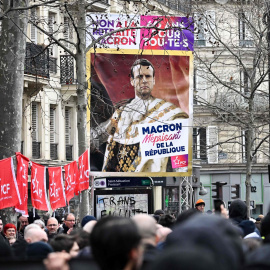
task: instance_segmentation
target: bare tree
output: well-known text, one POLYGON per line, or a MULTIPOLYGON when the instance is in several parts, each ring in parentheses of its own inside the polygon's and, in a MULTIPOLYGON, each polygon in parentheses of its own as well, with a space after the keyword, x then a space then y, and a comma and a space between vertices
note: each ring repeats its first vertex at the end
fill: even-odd
POLYGON ((218 142, 210 142, 211 151, 216 155, 213 163, 217 163, 217 150, 226 152, 228 156, 224 163, 245 163, 246 171, 246 201, 249 211, 250 207, 251 177, 252 167, 255 162, 267 162, 269 155, 269 100, 268 83, 269 65, 268 61, 269 49, 267 38, 269 27, 263 22, 264 13, 268 11, 263 1, 251 1, 247 3, 242 1, 238 1, 225 5, 193 5, 195 24, 195 44, 197 48, 195 52, 195 99, 195 126, 217 126, 218 142))

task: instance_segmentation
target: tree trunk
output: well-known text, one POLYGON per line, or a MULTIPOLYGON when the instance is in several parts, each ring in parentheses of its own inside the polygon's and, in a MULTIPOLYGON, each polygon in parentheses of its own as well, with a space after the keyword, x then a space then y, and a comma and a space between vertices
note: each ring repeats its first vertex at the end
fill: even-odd
MULTIPOLYGON (((78 36, 79 38, 77 46, 76 61, 77 86, 77 123, 78 133, 79 155, 81 155, 87 148, 86 134, 87 128, 86 129, 87 119, 87 91, 86 68, 86 46, 85 41, 86 37, 85 32, 86 23, 85 19, 86 15, 85 6, 85 0, 79 0, 77 3, 77 10, 78 14, 77 18, 78 22, 78 36)), ((89 201, 88 190, 84 190, 81 195, 80 214, 80 219, 89 214, 89 201)))
MULTIPOLYGON (((0 159, 6 158, 14 155, 16 151, 20 151, 21 145, 21 134, 22 112, 22 102, 24 79, 24 66, 25 56, 26 38, 25 34, 27 28, 26 11, 20 10, 22 11, 11 11, 2 19, 2 28, 0 42, 0 93, 1 97, 0 102, 0 159)), ((22 7, 28 7, 28 0, 16 0, 18 1, 3 0, 3 9, 5 11, 11 8, 22 7)), ((1 216, 7 218, 4 223, 12 221, 11 216, 2 212, 12 213, 11 209, 1 210, 1 216)))

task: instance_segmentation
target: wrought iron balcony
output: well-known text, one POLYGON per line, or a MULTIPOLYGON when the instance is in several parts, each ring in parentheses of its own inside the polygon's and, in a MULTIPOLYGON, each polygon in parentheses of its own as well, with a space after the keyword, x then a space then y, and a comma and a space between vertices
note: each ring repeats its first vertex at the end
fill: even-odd
POLYGON ((43 46, 31 43, 27 43, 26 46, 25 68, 24 73, 45 78, 49 78, 49 55, 48 50, 43 47, 43 46))
POLYGON ((72 161, 73 159, 73 152, 72 151, 73 145, 66 145, 66 160, 68 161, 72 161))
POLYGON ((74 84, 74 60, 72 56, 68 55, 61 55, 60 58, 60 83, 63 84, 74 84))
POLYGON ((57 160, 58 158, 58 150, 57 152, 58 144, 56 143, 50 143, 50 156, 52 160, 57 160))
POLYGON ((41 155, 40 154, 40 148, 41 142, 32 142, 32 158, 37 159, 39 159, 41 155))

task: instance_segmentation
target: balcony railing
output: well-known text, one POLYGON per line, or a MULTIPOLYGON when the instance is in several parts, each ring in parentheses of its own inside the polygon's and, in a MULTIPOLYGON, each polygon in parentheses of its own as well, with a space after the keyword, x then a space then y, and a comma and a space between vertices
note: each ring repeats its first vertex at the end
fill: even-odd
POLYGON ((24 73, 36 76, 47 78, 49 78, 49 55, 48 50, 43 47, 43 46, 31 43, 27 43, 26 45, 26 49, 25 66, 24 73))
POLYGON ((73 145, 66 145, 66 160, 68 161, 72 161, 73 159, 73 152, 72 151, 73 145))
POLYGON ((51 143, 50 146, 50 156, 52 160, 57 160, 58 158, 58 150, 57 152, 58 144, 56 143, 51 143))
POLYGON ((60 58, 60 83, 63 84, 74 84, 74 60, 72 56, 68 55, 61 55, 60 58))
POLYGON ((40 154, 40 148, 41 142, 32 142, 32 158, 37 159, 39 159, 41 155, 40 154))

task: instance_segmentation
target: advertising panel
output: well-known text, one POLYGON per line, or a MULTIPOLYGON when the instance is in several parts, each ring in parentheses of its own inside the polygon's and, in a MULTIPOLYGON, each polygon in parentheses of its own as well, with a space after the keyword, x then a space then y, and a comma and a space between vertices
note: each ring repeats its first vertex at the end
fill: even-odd
POLYGON ((147 189, 143 189, 139 190, 94 190, 94 216, 98 219, 107 215, 119 216, 126 217, 130 217, 136 214, 145 213, 145 214, 152 213, 153 209, 152 208, 152 199, 151 190, 147 189))
POLYGON ((91 174, 95 176, 151 176, 155 177, 166 176, 191 176, 192 163, 192 132, 193 112, 192 103, 193 95, 192 91, 193 47, 193 18, 179 17, 151 16, 120 16, 115 14, 91 15, 93 20, 89 22, 92 38, 96 39, 97 43, 89 52, 88 58, 90 69, 91 97, 90 110, 91 120, 90 137, 91 151, 90 156, 91 174))

